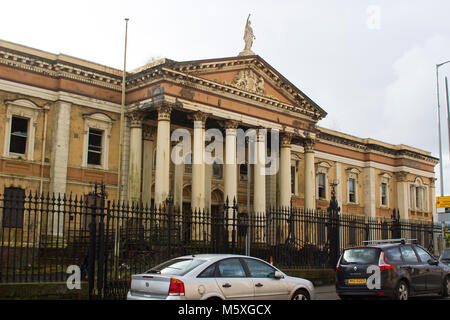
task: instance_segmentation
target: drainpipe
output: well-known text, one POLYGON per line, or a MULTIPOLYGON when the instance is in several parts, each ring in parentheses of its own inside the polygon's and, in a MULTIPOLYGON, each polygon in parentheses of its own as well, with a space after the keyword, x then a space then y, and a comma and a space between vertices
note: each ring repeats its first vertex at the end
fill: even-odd
POLYGON ((39 196, 41 196, 43 191, 43 176, 44 172, 45 154, 46 144, 47 134, 47 130, 48 112, 50 108, 48 104, 46 102, 43 107, 44 116, 43 135, 43 141, 41 155, 40 176, 39 196))

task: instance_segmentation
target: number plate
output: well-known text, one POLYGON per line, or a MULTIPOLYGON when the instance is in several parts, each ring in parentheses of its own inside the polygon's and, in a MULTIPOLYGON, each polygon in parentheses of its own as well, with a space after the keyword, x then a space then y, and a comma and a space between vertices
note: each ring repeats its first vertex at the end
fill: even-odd
POLYGON ((366 284, 366 279, 364 278, 358 278, 356 279, 347 279, 345 280, 346 284, 351 285, 359 285, 366 284))

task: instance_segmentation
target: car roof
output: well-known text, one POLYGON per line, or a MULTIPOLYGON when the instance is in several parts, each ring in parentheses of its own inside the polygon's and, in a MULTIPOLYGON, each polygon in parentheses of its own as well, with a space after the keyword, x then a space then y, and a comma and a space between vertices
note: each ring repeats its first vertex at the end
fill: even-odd
POLYGON ((178 258, 190 258, 208 260, 220 258, 237 257, 247 257, 249 256, 234 254, 191 254, 193 255, 188 255, 177 257, 178 258))
MULTIPOLYGON (((397 247, 402 244, 400 243, 391 243, 387 244, 371 244, 363 246, 358 246, 346 248, 348 249, 365 248, 374 248, 385 249, 395 247, 397 247)), ((405 243, 405 245, 408 245, 410 243, 405 243)))

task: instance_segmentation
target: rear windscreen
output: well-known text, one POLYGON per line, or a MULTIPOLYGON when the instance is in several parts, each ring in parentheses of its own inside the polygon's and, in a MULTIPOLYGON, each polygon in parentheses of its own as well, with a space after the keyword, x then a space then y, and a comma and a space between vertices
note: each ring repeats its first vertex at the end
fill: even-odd
POLYGON ((341 260, 341 264, 378 264, 379 254, 379 249, 375 248, 354 248, 345 250, 341 260))
POLYGON ((442 259, 450 259, 450 251, 449 249, 445 249, 443 253, 442 254, 442 259))
POLYGON ((182 276, 184 275, 198 266, 204 263, 207 260, 195 259, 174 259, 156 266, 145 273, 152 273, 172 275, 177 275, 182 276))

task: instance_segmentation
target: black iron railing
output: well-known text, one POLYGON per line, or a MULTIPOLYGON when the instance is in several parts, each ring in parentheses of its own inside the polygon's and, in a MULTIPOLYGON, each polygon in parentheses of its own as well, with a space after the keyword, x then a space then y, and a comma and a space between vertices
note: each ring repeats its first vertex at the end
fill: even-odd
POLYGON ((250 248, 250 255, 267 260, 272 259, 277 266, 302 268, 307 267, 329 268, 335 266, 336 260, 344 248, 355 245, 362 245, 365 240, 396 238, 400 237, 417 239, 418 243, 429 249, 433 242, 433 233, 440 233, 440 227, 427 223, 414 223, 402 221, 396 216, 384 218, 371 218, 340 213, 335 207, 325 211, 289 207, 283 208, 268 208, 265 213, 241 213, 234 199, 233 203, 227 200, 223 209, 212 212, 205 210, 181 211, 168 201, 165 206, 156 208, 139 203, 131 203, 108 200, 103 186, 96 186, 92 193, 81 196, 59 194, 55 195, 25 194, 21 192, 11 192, 0 195, 0 282, 66 281, 68 267, 73 264, 81 268, 84 279, 89 280, 90 287, 112 293, 116 288, 110 283, 119 282, 125 287, 130 275, 142 272, 159 263, 177 256, 204 253, 228 253, 247 254, 246 248, 250 248))

